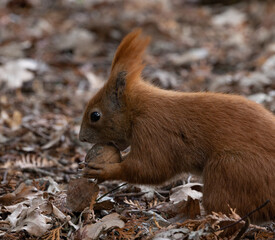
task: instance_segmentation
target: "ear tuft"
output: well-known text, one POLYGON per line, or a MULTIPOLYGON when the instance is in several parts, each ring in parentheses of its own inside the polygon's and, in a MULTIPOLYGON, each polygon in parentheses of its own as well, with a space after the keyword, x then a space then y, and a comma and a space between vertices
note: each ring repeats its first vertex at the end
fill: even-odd
POLYGON ((126 77, 127 73, 124 71, 122 71, 118 73, 116 78, 115 80, 115 84, 114 88, 111 89, 110 96, 111 104, 110 102, 110 107, 114 110, 120 109, 123 105, 124 104, 123 100, 123 96, 126 84, 126 77))
POLYGON ((142 29, 137 29, 127 35, 122 41, 118 48, 114 57, 112 65, 110 78, 108 82, 113 82, 120 78, 118 75, 122 72, 126 72, 127 76, 127 84, 140 79, 140 75, 144 67, 143 60, 143 56, 146 49, 150 41, 150 37, 142 35, 142 29))

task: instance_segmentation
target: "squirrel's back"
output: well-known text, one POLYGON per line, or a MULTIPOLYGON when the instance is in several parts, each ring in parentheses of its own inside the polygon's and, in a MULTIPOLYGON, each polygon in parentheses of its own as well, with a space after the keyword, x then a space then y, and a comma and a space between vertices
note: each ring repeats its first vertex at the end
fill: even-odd
POLYGON ((260 105, 241 96, 218 93, 184 93, 159 89, 146 83, 139 82, 133 89, 135 90, 129 93, 129 97, 133 110, 137 115, 137 120, 142 119, 143 123, 148 122, 158 126, 158 131, 170 129, 170 132, 176 132, 180 129, 186 138, 197 138, 197 142, 202 141, 209 142, 212 148, 218 151, 224 149, 256 148, 260 148, 273 154, 275 159, 275 116, 269 111, 260 105))

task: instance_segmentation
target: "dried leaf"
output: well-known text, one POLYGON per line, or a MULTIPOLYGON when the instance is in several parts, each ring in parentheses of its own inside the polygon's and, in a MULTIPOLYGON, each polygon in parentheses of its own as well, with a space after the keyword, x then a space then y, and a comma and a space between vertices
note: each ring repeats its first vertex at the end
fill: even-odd
POLYGON ((7 112, 3 111, 1 113, 0 120, 1 120, 5 123, 13 130, 17 130, 20 126, 22 122, 22 116, 21 112, 20 112, 17 110, 15 110, 10 118, 10 116, 9 116, 7 112))
POLYGON ((178 229, 173 229, 167 230, 157 234, 153 237, 153 240, 160 240, 177 239, 185 239, 185 238, 190 232, 191 231, 187 228, 176 228, 178 229))
POLYGON ((35 236, 38 237, 42 236, 47 230, 51 228, 52 224, 46 224, 51 221, 51 218, 46 216, 42 214, 41 213, 38 209, 34 209, 33 211, 27 213, 26 218, 23 219, 18 226, 12 229, 12 231, 18 231, 25 230, 30 234, 35 236))
POLYGON ((98 185, 84 178, 80 178, 78 179, 73 179, 69 182, 67 194, 67 205, 72 211, 79 212, 83 211, 86 207, 90 207, 90 209, 92 209, 99 190, 98 185))
POLYGON ((192 199, 196 199, 200 200, 202 197, 202 193, 195 190, 192 190, 192 187, 197 186, 202 186, 202 184, 198 183, 190 183, 176 187, 172 189, 172 193, 170 196, 170 201, 174 202, 172 203, 177 203, 183 201, 181 200, 187 201, 188 197, 191 197, 192 199))
POLYGON ((40 148, 44 150, 48 149, 52 148, 52 147, 57 145, 60 141, 64 133, 65 129, 62 130, 58 132, 56 132, 51 136, 51 140, 47 143, 40 148))
POLYGON ((33 186, 27 186, 23 183, 21 183, 17 189, 13 192, 12 193, 8 193, 0 197, 0 203, 6 206, 8 205, 12 205, 17 202, 22 201, 25 199, 29 199, 35 195, 37 191, 36 190, 33 186))
POLYGON ((124 221, 121 220, 119 214, 115 213, 112 213, 102 218, 101 220, 94 224, 90 224, 80 229, 80 231, 83 235, 84 234, 83 240, 90 240, 97 239, 100 235, 103 232, 109 230, 113 228, 123 228, 125 225, 124 221))
POLYGON ((209 54, 208 50, 203 48, 198 48, 200 49, 193 49, 181 55, 177 54, 170 54, 168 57, 168 58, 173 64, 178 65, 189 64, 193 62, 199 61, 207 58, 209 54))
POLYGON ((45 69, 45 65, 42 65, 36 61, 32 59, 19 59, 12 61, 8 62, 2 66, 0 66, 0 82, 2 81, 6 82, 8 87, 12 89, 15 88, 20 88, 24 82, 32 80, 34 77, 34 73, 30 71, 36 71, 40 69, 45 69))
POLYGON ((87 56, 97 50, 93 47, 94 45, 95 36, 91 32, 86 29, 82 28, 73 28, 67 33, 57 36, 56 37, 55 41, 55 45, 59 51, 69 50, 71 49, 75 50, 77 56, 87 56))
POLYGON ((239 10, 234 8, 230 8, 225 11, 224 12, 213 17, 212 22, 214 25, 219 26, 226 25, 233 26, 237 26, 245 22, 246 20, 246 15, 239 10))

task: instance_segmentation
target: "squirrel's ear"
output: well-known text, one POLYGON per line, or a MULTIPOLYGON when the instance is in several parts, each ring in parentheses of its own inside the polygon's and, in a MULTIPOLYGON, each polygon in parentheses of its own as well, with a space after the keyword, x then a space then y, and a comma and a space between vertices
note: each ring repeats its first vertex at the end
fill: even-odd
POLYGON ((150 38, 142 35, 142 29, 137 29, 127 35, 122 41, 117 50, 112 63, 111 71, 109 79, 107 83, 108 95, 111 101, 110 106, 114 109, 118 109, 122 107, 125 103, 125 90, 131 88, 132 84, 141 79, 141 73, 144 67, 143 60, 143 56, 147 46, 150 42, 150 38))
MULTIPOLYGON (((150 41, 149 37, 142 35, 142 29, 136 29, 125 37, 120 44, 113 59, 110 77, 108 81, 111 85, 113 81, 120 77, 121 72, 126 72, 127 74, 127 88, 130 87, 131 83, 138 81, 141 77, 140 76, 142 71, 144 67, 143 58, 144 53, 150 41)), ((125 75, 124 79, 126 78, 125 75)))
POLYGON ((126 85, 126 77, 127 73, 126 71, 123 71, 119 72, 113 82, 114 83, 110 90, 111 91, 109 95, 110 96, 111 106, 114 110, 117 109, 121 108, 124 104, 124 93, 126 85))

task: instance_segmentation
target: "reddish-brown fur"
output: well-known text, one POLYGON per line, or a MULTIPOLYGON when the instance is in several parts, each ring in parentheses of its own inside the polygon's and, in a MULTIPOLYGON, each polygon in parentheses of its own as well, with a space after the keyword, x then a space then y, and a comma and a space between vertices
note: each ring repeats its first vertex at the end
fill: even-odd
POLYGON ((111 75, 107 83, 89 102, 84 113, 80 134, 80 140, 96 143, 104 143, 113 142, 121 149, 131 145, 131 151, 121 163, 106 164, 102 165, 91 162, 85 172, 88 177, 96 177, 103 180, 121 180, 133 183, 146 184, 160 184, 184 172, 189 172, 202 175, 204 183, 203 198, 203 205, 208 212, 214 211, 229 212, 228 205, 236 209, 240 215, 244 215, 253 210, 269 199, 271 203, 252 216, 252 221, 258 221, 275 220, 275 118, 273 114, 259 105, 240 96, 215 93, 183 93, 172 91, 162 90, 145 82, 140 75, 143 68, 142 57, 149 42, 148 38, 142 36, 139 29, 126 36, 120 45, 113 61, 111 75), (90 114, 96 110, 102 115, 98 122, 91 122, 90 114))

